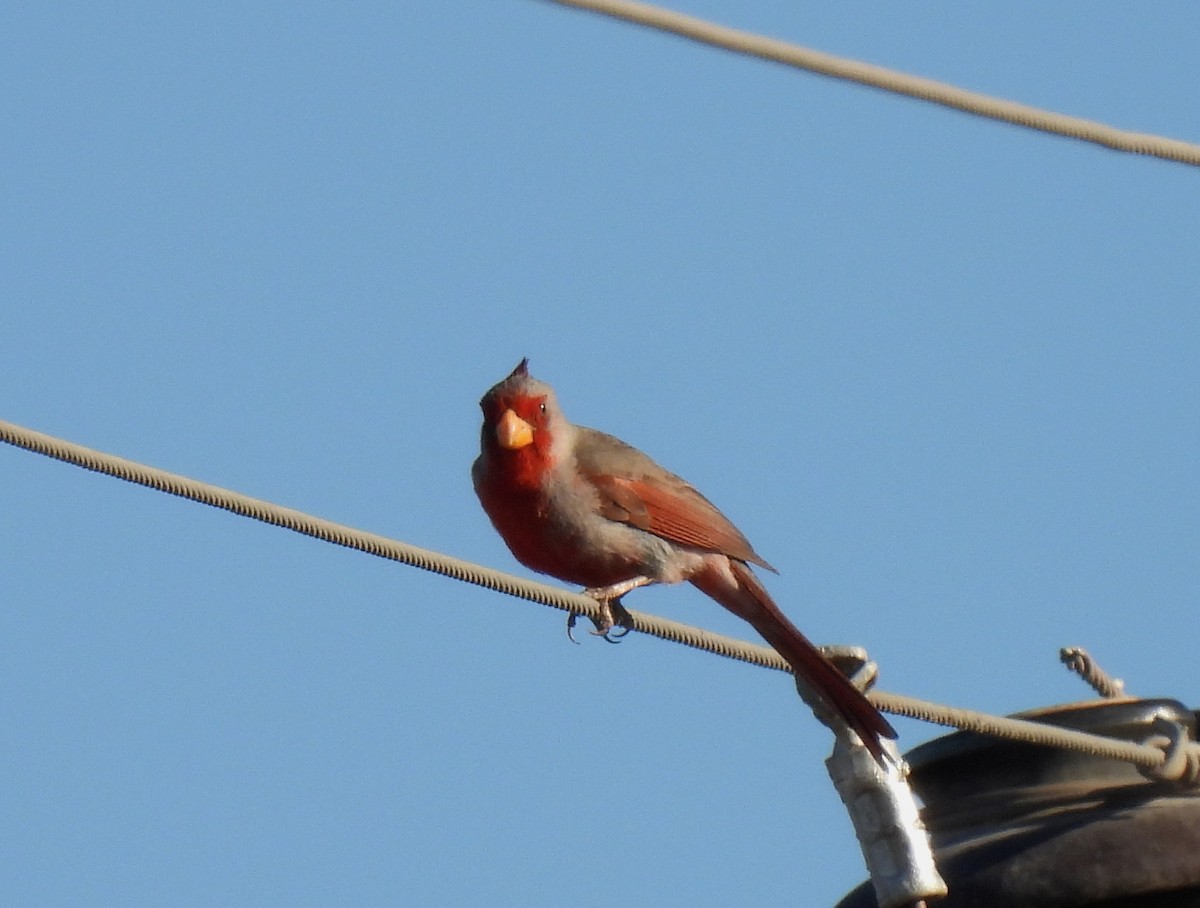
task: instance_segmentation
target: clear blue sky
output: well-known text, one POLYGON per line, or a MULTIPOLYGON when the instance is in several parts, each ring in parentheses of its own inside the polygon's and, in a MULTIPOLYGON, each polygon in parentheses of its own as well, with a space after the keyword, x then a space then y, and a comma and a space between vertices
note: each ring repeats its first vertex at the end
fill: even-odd
MULTIPOLYGON (((575 420, 619 434, 699 485, 782 571, 768 586, 814 640, 868 646, 889 690, 1002 713, 1086 696, 1056 661, 1060 645, 1086 645, 1137 693, 1195 700, 1200 356, 1200 172, 999 125, 754 61, 530 0, 423 3, 10 3, 1 14, 0 418, 373 531, 518 572, 470 491, 480 394, 526 354, 575 420)), ((0 903, 34 905, 829 905, 864 876, 853 834, 821 766, 830 741, 780 676, 645 638, 570 646, 560 614, 5 448, 0 450, 0 713, 3 717, 0 903)), ((1200 141, 1194 88, 1199 9, 1190 4, 813 5, 693 0, 678 8, 823 49, 1133 129, 1200 141)), ((689 587, 637 592, 631 606, 746 637, 751 632, 689 587)), ((906 749, 940 729, 898 721, 906 749)))

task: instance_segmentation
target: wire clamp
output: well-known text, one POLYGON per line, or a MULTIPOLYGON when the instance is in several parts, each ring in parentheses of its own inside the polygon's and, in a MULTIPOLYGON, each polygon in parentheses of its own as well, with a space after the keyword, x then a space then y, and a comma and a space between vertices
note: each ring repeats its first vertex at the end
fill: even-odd
POLYGON ((1160 766, 1152 768, 1139 767, 1143 775, 1151 780, 1173 782, 1185 786, 1194 787, 1200 784, 1200 747, 1190 740, 1187 729, 1177 722, 1159 718, 1154 721, 1154 733, 1142 741, 1144 745, 1157 748, 1164 753, 1164 761, 1160 766))

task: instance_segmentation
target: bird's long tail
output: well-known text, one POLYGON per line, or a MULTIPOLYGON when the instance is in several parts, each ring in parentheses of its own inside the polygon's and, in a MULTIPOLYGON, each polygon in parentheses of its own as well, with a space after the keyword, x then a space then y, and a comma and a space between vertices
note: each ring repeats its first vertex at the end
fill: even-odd
POLYGON ((895 730, 866 697, 782 612, 747 565, 734 559, 727 559, 734 583, 730 582, 729 574, 715 565, 690 579, 694 585, 726 608, 752 625, 758 632, 791 666, 795 674, 806 682, 830 708, 837 712, 857 734, 871 753, 881 762, 885 760, 880 738, 897 738, 895 730))

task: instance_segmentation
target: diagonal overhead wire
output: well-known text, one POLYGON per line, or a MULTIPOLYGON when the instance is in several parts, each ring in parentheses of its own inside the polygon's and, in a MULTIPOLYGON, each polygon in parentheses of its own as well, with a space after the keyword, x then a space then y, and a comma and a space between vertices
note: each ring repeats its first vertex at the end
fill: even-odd
MULTIPOLYGON (((344 525, 74 443, 0 419, 0 442, 94 471, 228 511, 312 537, 591 618, 600 617, 600 605, 591 598, 344 525)), ((1200 771, 1200 756, 1195 745, 1183 739, 1175 748, 1109 738, 1026 720, 955 708, 893 693, 870 691, 867 695, 877 707, 897 715, 1036 744, 1055 746, 1128 762, 1168 778, 1194 784, 1200 771)), ((771 649, 651 615, 630 611, 633 629, 688 646, 768 668, 789 671, 785 662, 771 649)))
POLYGON ((1156 157, 1200 167, 1200 145, 1156 135, 1123 130, 1095 121, 1071 116, 964 89, 934 80, 802 47, 795 44, 722 25, 636 0, 549 0, 560 5, 581 9, 662 31, 722 49, 764 59, 818 74, 945 106, 963 112, 1106 147, 1113 150, 1156 157))
MULTIPOLYGON (((591 597, 514 575, 335 522, 97 450, 0 420, 0 441, 68 463, 296 532, 301 534, 583 616, 593 620, 601 618, 601 606, 591 597)), ((683 623, 629 610, 633 630, 763 667, 791 671, 774 649, 719 635, 683 623)))

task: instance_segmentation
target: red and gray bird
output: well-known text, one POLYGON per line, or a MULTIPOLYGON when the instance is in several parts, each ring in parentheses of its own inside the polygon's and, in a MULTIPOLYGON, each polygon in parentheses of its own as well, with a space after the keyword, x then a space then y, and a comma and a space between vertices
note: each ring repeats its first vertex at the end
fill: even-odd
POLYGON ((783 614, 750 568, 750 563, 775 571, 752 547, 743 534, 704 495, 640 451, 610 435, 568 422, 551 387, 531 376, 524 358, 508 377, 491 388, 482 398, 481 451, 472 468, 474 487, 485 512, 517 560, 532 570, 587 588, 584 592, 610 608, 628 591, 647 584, 689 582, 737 616, 749 622, 821 699, 842 717, 877 758, 882 758, 881 737, 896 738, 895 730, 867 699, 783 614))

